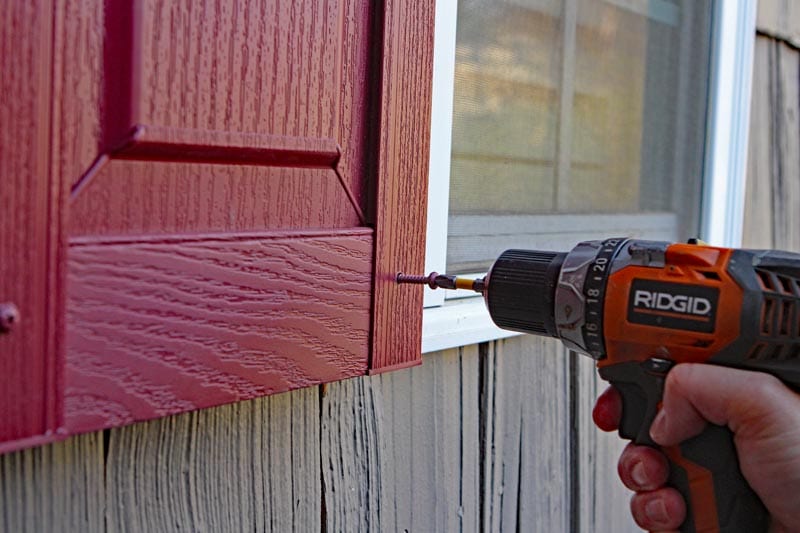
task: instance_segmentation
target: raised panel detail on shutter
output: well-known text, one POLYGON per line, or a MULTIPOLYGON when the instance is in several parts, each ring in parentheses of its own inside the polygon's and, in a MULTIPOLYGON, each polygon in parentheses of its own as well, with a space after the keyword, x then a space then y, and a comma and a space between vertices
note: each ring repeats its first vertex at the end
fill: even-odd
POLYGON ((104 96, 106 111, 103 143, 106 150, 126 157, 207 158, 223 161, 251 162, 258 159, 258 147, 268 152, 281 138, 299 149, 296 164, 313 164, 319 144, 345 147, 328 166, 339 166, 343 185, 352 192, 358 212, 364 208, 366 189, 363 173, 369 82, 368 72, 371 2, 349 0, 237 1, 198 2, 190 0, 139 0, 107 3, 104 96), (250 149, 247 155, 240 149, 243 143, 250 149))
POLYGON ((420 363, 421 291, 394 284, 396 271, 419 271, 423 264, 433 21, 433 3, 362 0, 132 0, 55 2, 52 22, 46 16, 37 22, 55 41, 24 60, 40 56, 50 92, 33 95, 43 126, 27 138, 28 161, 39 161, 43 176, 51 171, 50 186, 26 192, 36 204, 35 230, 44 240, 30 243, 31 257, 44 257, 46 266, 30 261, 40 322, 29 329, 41 343, 42 357, 25 374, 21 344, 12 343, 16 359, 2 356, 22 382, 0 400, 13 425, 0 422, 0 452, 83 432, 420 363), (29 398, 35 417, 13 403, 39 386, 42 390, 29 398))
MULTIPOLYGON (((101 60, 82 82, 102 84, 94 93, 103 112, 96 115, 97 128, 87 129, 101 152, 84 172, 68 179, 72 191, 66 225, 70 245, 66 271, 64 421, 68 432, 87 431, 365 374, 369 360, 374 234, 364 215, 368 178, 365 168, 370 88, 379 78, 368 70, 371 12, 369 3, 355 0, 307 0, 290 2, 137 0, 105 3, 101 60)), ((82 36, 96 39, 87 28, 82 36)))
POLYGON ((305 229, 332 229, 358 227, 361 221, 332 168, 304 168, 137 161, 113 159, 101 169, 74 198, 70 206, 69 229, 71 237, 95 235, 100 236, 147 235, 231 231, 251 231, 305 229))

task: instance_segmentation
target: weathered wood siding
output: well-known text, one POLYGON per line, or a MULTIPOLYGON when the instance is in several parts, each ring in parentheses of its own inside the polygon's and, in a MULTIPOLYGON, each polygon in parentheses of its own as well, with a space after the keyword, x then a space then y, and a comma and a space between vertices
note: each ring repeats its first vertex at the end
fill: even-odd
POLYGON ((754 55, 753 92, 748 160, 747 205, 745 211, 744 245, 755 248, 777 248, 800 252, 800 3, 793 0, 763 0, 759 2, 758 29, 754 55))
MULTIPOLYGON (((41 531, 423 531, 636 531, 628 512, 628 494, 616 477, 616 458, 623 443, 612 434, 602 434, 593 427, 589 412, 600 389, 591 360, 569 355, 554 341, 529 337, 517 338, 427 355, 421 367, 309 389, 78 437, 53 445, 0 456, 0 532, 41 531)), ((800 137, 798 126, 800 16, 793 0, 760 1, 752 111, 744 245, 800 250, 800 137)))
POLYGON ((245 402, 158 420, 111 431, 106 445, 105 516, 108 531, 134 532, 147 531, 319 531, 321 522, 320 497, 320 434, 318 388, 311 388, 262 400, 245 402))

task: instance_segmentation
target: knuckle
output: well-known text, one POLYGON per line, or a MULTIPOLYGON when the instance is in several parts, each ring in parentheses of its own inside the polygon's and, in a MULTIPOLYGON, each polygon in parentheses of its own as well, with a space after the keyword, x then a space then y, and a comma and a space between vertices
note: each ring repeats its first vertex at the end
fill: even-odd
POLYGON ((663 531, 677 528, 683 521, 686 515, 685 504, 676 489, 665 488, 654 491, 637 493, 631 498, 630 507, 633 518, 639 526, 646 529, 663 531))
POLYGON ((665 386, 665 394, 668 390, 673 393, 685 390, 687 386, 695 381, 698 369, 696 364, 687 363, 677 365, 668 373, 665 386))
POLYGON ((639 527, 650 530, 657 526, 648 517, 645 511, 645 507, 647 499, 647 494, 635 493, 630 500, 630 510, 633 518, 639 527))
POLYGON ((762 372, 754 372, 752 377, 749 380, 752 395, 756 396, 760 398, 767 399, 771 397, 784 387, 781 381, 773 375, 762 372))
POLYGON ((629 444, 620 456, 617 466, 618 475, 625 486, 630 489, 636 491, 657 489, 666 483, 668 475, 668 464, 662 453, 650 447, 629 444))

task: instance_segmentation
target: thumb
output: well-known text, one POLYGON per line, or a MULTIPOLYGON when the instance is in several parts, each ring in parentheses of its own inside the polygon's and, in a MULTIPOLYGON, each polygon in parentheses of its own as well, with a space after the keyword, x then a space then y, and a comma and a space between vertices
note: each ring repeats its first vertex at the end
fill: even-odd
POLYGON ((739 438, 747 438, 765 430, 785 424, 788 414, 793 419, 796 413, 782 413, 786 409, 794 410, 796 399, 789 398, 793 393, 776 378, 766 373, 745 371, 706 364, 679 364, 670 371, 666 380, 661 411, 653 422, 650 432, 654 441, 664 446, 675 445, 702 432, 707 420, 717 425, 728 426, 739 438))

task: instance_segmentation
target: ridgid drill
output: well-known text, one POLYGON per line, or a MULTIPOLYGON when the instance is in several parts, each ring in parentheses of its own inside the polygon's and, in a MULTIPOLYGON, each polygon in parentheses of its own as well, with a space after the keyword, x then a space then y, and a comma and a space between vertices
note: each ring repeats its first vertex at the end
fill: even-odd
MULTIPOLYGON (((499 257, 483 279, 471 280, 448 275, 410 276, 398 274, 399 283, 425 283, 433 288, 470 289, 483 294, 491 319, 501 328, 561 339, 567 347, 596 359, 600 376, 619 389, 623 404, 619 435, 642 445, 658 446, 649 437, 650 426, 660 406, 666 376, 673 365, 684 362, 706 363, 771 373, 793 388, 800 388, 800 253, 719 248, 691 242, 687 244, 613 238, 607 240, 582 242, 567 253, 527 250, 508 250, 499 257)), ((768 512, 740 473, 732 432, 728 428, 709 424, 703 433, 677 446, 662 449, 670 461, 669 484, 680 491, 687 503, 687 517, 681 528, 681 532, 758 532, 768 530, 768 512)))

